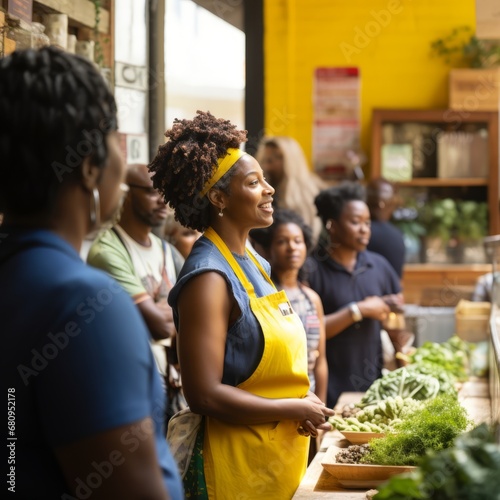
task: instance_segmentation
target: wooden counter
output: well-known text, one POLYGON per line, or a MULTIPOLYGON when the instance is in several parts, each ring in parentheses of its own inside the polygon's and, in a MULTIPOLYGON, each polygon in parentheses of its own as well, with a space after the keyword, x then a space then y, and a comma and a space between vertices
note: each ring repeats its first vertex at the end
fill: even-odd
MULTIPOLYGON (((309 466, 303 479, 293 498, 295 500, 327 499, 332 500, 366 500, 366 489, 346 489, 339 485, 335 478, 322 467, 321 463, 328 448, 333 445, 346 448, 350 443, 336 430, 325 434, 319 451, 309 466)), ((475 378, 463 384, 459 394, 459 399, 468 412, 469 416, 477 424, 491 421, 491 404, 489 396, 488 380, 475 378)), ((336 408, 342 408, 344 404, 358 402, 364 393, 342 393, 336 408)))
POLYGON ((478 277, 491 271, 491 264, 405 264, 403 272, 402 287, 406 304, 416 304, 439 307, 448 306, 454 307, 461 298, 469 299, 474 288, 478 277))

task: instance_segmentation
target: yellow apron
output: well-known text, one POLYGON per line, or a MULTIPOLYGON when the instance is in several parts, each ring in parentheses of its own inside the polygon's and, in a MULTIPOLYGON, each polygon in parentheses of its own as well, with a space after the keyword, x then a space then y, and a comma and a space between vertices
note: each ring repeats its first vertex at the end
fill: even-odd
MULTIPOLYGON (((309 439, 297 434, 298 421, 289 420, 253 425, 234 425, 206 416, 205 422, 204 453, 204 469, 209 499, 224 500, 251 500, 256 499, 287 500, 292 497, 306 470, 309 445, 309 439)), ((309 381, 307 371, 307 347, 305 330, 299 317, 293 311, 284 290, 264 297, 257 297, 253 287, 225 244, 213 229, 209 228, 205 234, 219 249, 247 291, 250 301, 250 306, 262 329, 265 343, 261 361, 251 376, 236 387, 265 398, 303 398, 309 390, 309 381)), ((247 252, 268 282, 275 288, 270 278, 255 257, 247 252)))

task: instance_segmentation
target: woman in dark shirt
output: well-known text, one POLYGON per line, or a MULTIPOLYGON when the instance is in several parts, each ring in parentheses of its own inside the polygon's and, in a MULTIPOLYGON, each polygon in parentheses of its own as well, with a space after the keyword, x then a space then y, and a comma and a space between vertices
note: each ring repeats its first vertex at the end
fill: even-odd
POLYGON ((327 405, 331 407, 335 405, 341 393, 347 391, 365 391, 381 373, 383 362, 380 333, 381 323, 388 315, 390 302, 402 303, 398 276, 386 259, 379 255, 366 250, 370 237, 370 212, 364 200, 364 190, 361 185, 351 182, 345 182, 339 185, 322 191, 314 200, 329 239, 328 244, 316 248, 306 264, 309 284, 321 297, 324 309, 327 344, 326 349, 329 373, 327 405))

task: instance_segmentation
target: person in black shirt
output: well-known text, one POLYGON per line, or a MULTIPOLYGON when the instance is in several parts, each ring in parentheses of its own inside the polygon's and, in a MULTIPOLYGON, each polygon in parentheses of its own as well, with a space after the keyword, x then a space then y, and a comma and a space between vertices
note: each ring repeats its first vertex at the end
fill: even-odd
POLYGON ((367 249, 383 256, 387 259, 398 275, 401 280, 405 259, 405 246, 403 236, 399 229, 389 222, 393 212, 397 205, 397 201, 395 189, 392 183, 383 178, 378 178, 371 181, 367 186, 367 204, 369 208, 371 217, 371 235, 367 249))
POLYGON ((321 298, 325 314, 326 350, 329 374, 326 405, 333 408, 342 392, 366 391, 375 380, 380 377, 383 364, 383 356, 380 332, 390 310, 390 304, 403 304, 398 276, 387 260, 380 255, 366 250, 370 235, 370 214, 366 204, 363 186, 357 183, 346 182, 321 191, 314 201, 328 236, 328 244, 316 248, 308 258, 304 267, 309 285, 321 298))

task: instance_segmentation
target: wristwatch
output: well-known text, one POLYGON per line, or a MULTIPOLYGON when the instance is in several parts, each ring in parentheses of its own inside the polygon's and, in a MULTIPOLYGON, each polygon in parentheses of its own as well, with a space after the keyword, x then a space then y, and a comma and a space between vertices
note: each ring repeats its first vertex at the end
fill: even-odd
POLYGON ((353 302, 348 305, 352 320, 356 323, 361 321, 363 318, 362 314, 357 304, 358 303, 353 302))

